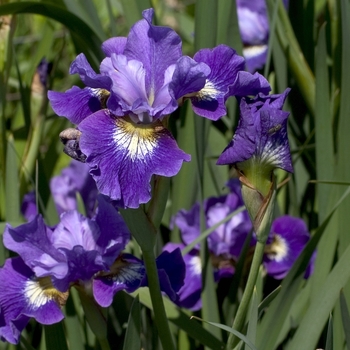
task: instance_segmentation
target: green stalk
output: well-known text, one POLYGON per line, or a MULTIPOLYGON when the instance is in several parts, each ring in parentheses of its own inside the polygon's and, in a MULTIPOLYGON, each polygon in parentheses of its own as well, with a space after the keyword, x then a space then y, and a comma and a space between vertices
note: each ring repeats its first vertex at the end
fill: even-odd
MULTIPOLYGON (((250 302, 256 282, 263 256, 264 252, 265 244, 258 241, 254 253, 252 263, 247 282, 243 295, 242 299, 240 303, 233 323, 232 328, 241 333, 244 327, 246 316, 249 306, 250 302)), ((226 349, 231 350, 237 345, 240 339, 236 337, 233 333, 230 333, 229 336, 226 349)))
MULTIPOLYGON (((254 218, 253 222, 258 240, 256 245, 250 270, 246 286, 234 320, 232 328, 241 333, 244 329, 246 317, 249 307, 250 302, 257 279, 261 263, 263 258, 265 245, 271 228, 276 198, 276 179, 273 173, 271 173, 272 179, 270 190, 264 200, 260 202, 260 208, 257 213, 249 213, 254 218)), ((254 190, 250 189, 250 192, 244 192, 243 190, 247 187, 243 185, 242 192, 244 201, 248 210, 253 206, 255 211, 255 203, 252 202, 249 197, 255 198, 254 190)), ((228 340, 226 349, 232 349, 239 343, 240 339, 230 333, 228 340)))
POLYGON ((155 322, 163 349, 171 350, 175 350, 175 345, 171 334, 169 325, 165 310, 165 309, 159 283, 158 272, 156 264, 155 257, 153 250, 143 250, 141 246, 143 255, 143 259, 145 264, 148 280, 149 289, 153 308, 155 322))
POLYGON ((295 78, 306 104, 311 114, 315 115, 315 78, 301 50, 298 42, 296 38, 287 13, 281 0, 269 0, 268 5, 271 13, 273 13, 274 6, 278 6, 278 16, 276 28, 276 33, 287 60, 292 73, 295 78))
POLYGON ((150 293, 154 314, 155 322, 157 327, 160 340, 164 349, 171 350, 175 350, 175 346, 173 340, 170 330, 168 320, 166 315, 158 277, 158 272, 155 259, 154 251, 154 247, 156 240, 157 229, 156 228, 145 213, 141 207, 137 209, 121 209, 120 212, 124 219, 133 236, 139 245, 142 251, 147 274, 150 293))
POLYGON ((103 308, 97 304, 93 296, 87 293, 85 289, 81 287, 77 287, 77 288, 86 319, 92 331, 95 335, 99 342, 101 350, 111 350, 107 339, 107 314, 108 310, 107 308, 103 308))

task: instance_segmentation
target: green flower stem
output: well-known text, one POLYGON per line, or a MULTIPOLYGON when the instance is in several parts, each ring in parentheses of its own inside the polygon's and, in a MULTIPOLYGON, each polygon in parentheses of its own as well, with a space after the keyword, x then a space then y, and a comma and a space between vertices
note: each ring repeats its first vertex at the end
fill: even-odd
POLYGON ((87 321, 92 331, 96 336, 100 344, 101 350, 111 350, 107 339, 107 314, 108 310, 107 308, 103 308, 96 303, 93 296, 87 293, 85 289, 81 287, 77 287, 80 299, 84 312, 87 321))
MULTIPOLYGON (((242 332, 246 318, 246 316, 249 306, 250 302, 256 282, 259 271, 260 266, 263 257, 265 244, 258 241, 254 253, 252 263, 246 286, 244 291, 243 296, 238 308, 236 316, 235 316, 232 328, 239 332, 243 333, 242 332)), ((240 339, 230 332, 229 336, 226 349, 231 350, 237 345, 240 339)))
POLYGON ((154 176, 153 194, 149 206, 147 210, 147 215, 149 219, 157 229, 160 225, 164 214, 170 186, 170 178, 162 176, 154 176))
POLYGON ((156 325, 163 349, 174 350, 175 347, 170 330, 168 320, 166 316, 164 305, 159 283, 157 267, 155 262, 154 247, 156 240, 157 229, 156 228, 145 213, 141 207, 137 209, 121 209, 120 212, 124 219, 133 236, 139 245, 142 251, 147 274, 149 287, 156 325))
MULTIPOLYGON (((232 328, 241 333, 243 331, 250 302, 256 282, 260 266, 263 258, 265 246, 271 228, 276 198, 276 179, 273 173, 271 174, 272 182, 270 185, 270 191, 265 198, 263 202, 260 202, 260 208, 258 217, 253 222, 257 237, 257 241, 248 278, 243 294, 241 302, 239 305, 233 324, 232 328)), ((227 345, 227 349, 233 349, 238 343, 240 339, 236 337, 230 332, 227 345)), ((244 194, 243 196, 246 206, 249 212, 249 205, 256 205, 251 201, 248 200, 244 194)), ((246 189, 244 184, 242 190, 246 189)), ((254 193, 251 193, 252 197, 254 198, 254 193)))
POLYGON ((153 250, 142 250, 143 253, 143 257, 146 269, 150 294, 153 308, 154 316, 155 321, 160 339, 163 349, 171 350, 175 350, 174 342, 171 334, 169 325, 164 306, 163 299, 160 288, 158 273, 154 254, 153 250))

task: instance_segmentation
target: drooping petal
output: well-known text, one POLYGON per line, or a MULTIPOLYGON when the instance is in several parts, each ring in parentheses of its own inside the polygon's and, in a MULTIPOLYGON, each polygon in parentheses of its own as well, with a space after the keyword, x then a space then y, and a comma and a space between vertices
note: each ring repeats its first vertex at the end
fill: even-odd
MULTIPOLYGON (((46 275, 39 273, 41 263, 47 259, 50 259, 50 265, 59 266, 66 261, 63 254, 56 250, 50 239, 52 232, 44 223, 41 215, 37 215, 35 219, 32 221, 14 228, 7 224, 3 236, 3 240, 5 247, 18 253, 29 267, 35 272, 38 277, 46 275)), ((65 267, 61 273, 66 273, 65 267)))
POLYGON ((100 74, 96 74, 88 62, 84 54, 80 53, 72 63, 70 67, 69 74, 79 74, 80 78, 84 83, 87 86, 91 88, 104 89, 109 91, 112 83, 110 77, 100 74))
POLYGON ((65 117, 74 124, 78 124, 89 115, 103 108, 104 101, 109 93, 105 90, 88 88, 81 89, 74 85, 72 88, 63 93, 52 91, 48 91, 48 95, 52 108, 57 115, 65 117))
POLYGON ((217 120, 221 117, 226 114, 225 100, 231 95, 230 93, 229 87, 236 79, 238 72, 244 69, 244 60, 242 56, 237 55, 236 51, 225 45, 220 45, 212 49, 202 49, 195 54, 194 59, 197 62, 203 62, 209 66, 211 70, 204 87, 195 95, 197 96, 191 98, 192 104, 195 112, 200 115, 212 120, 217 120))
POLYGON ((93 279, 93 292, 96 302, 103 307, 107 307, 111 305, 114 295, 121 290, 125 290, 130 293, 136 290, 139 286, 145 274, 145 268, 143 262, 130 254, 122 254, 111 267, 110 271, 105 273, 101 273, 93 279))
POLYGON ((87 156, 87 162, 91 168, 90 172, 96 182, 99 191, 115 200, 121 200, 126 207, 136 208, 142 203, 146 203, 150 198, 150 179, 153 174, 165 176, 174 176, 180 169, 183 161, 190 161, 190 156, 180 150, 168 130, 164 128, 160 122, 147 125, 136 125, 126 118, 116 118, 105 111, 99 111, 83 121, 79 126, 82 133, 80 144, 81 149, 87 156), (99 139, 95 140, 97 134, 99 139))
POLYGON ((61 293, 53 288, 48 279, 38 279, 34 276, 34 272, 25 264, 21 258, 17 257, 15 258, 7 259, 4 266, 0 270, 0 281, 6 281, 6 287, 0 288, 0 339, 15 344, 19 342, 20 334, 32 316, 39 322, 43 324, 51 324, 56 323, 62 320, 64 316, 60 309, 68 297, 68 293, 61 293))
POLYGON ((187 56, 182 56, 178 61, 174 73, 172 77, 172 81, 169 85, 169 89, 175 100, 177 100, 188 94, 191 94, 200 91, 205 85, 207 77, 210 73, 210 69, 209 66, 202 62, 199 63, 187 56))

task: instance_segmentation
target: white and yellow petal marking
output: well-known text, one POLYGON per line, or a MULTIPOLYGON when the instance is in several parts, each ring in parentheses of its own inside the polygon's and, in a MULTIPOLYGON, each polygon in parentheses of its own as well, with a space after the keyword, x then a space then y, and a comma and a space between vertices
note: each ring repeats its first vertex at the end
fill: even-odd
POLYGON ((117 128, 114 133, 113 137, 117 147, 126 151, 127 151, 127 155, 132 161, 143 160, 147 157, 151 156, 158 145, 159 134, 164 130, 164 128, 160 121, 150 124, 138 124, 134 123, 128 118, 118 118, 116 121, 117 128))
POLYGON ((248 46, 244 48, 243 49, 243 56, 247 59, 249 59, 260 55, 267 51, 267 45, 256 45, 252 46, 248 46))
POLYGON ((199 256, 192 256, 189 262, 189 269, 192 270, 195 275, 200 275, 202 272, 202 265, 201 260, 199 256))
POLYGON ((272 243, 270 245, 266 246, 265 251, 267 254, 268 258, 277 262, 280 262, 285 259, 288 254, 289 248, 286 240, 280 235, 275 233, 273 237, 272 243))
POLYGON ((60 306, 64 306, 69 295, 69 292, 61 292, 54 288, 51 281, 50 277, 43 277, 45 278, 31 279, 27 280, 25 284, 24 293, 28 303, 35 310, 43 306, 49 302, 53 300, 60 306))
POLYGON ((220 92, 215 86, 212 82, 207 79, 204 87, 199 91, 195 94, 195 96, 198 100, 203 101, 207 101, 216 100, 217 98, 220 94, 220 92))

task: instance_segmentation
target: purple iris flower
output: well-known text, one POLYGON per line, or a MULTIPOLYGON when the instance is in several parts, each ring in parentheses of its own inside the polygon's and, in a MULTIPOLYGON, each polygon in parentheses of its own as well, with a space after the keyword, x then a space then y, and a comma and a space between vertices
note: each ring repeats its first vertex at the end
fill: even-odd
POLYGON ((271 89, 265 78, 242 71, 244 67, 244 59, 236 54, 234 50, 222 44, 212 50, 207 49, 201 50, 193 58, 182 56, 181 39, 171 28, 152 25, 153 9, 143 11, 143 18, 134 25, 126 38, 112 38, 103 43, 102 48, 107 57, 102 61, 99 74, 95 73, 82 53, 71 65, 70 74, 78 73, 87 88, 81 89, 74 87, 64 93, 50 91, 48 95, 53 109, 58 115, 67 117, 72 123, 77 124, 80 132, 79 141, 73 139, 74 151, 78 141, 80 150, 86 157, 87 164, 100 192, 119 202, 121 206, 134 208, 149 201, 151 188, 150 181, 152 175, 157 175, 170 177, 176 175, 185 161, 190 161, 190 156, 178 148, 176 141, 163 124, 163 119, 176 110, 185 98, 189 98, 196 113, 215 121, 226 113, 225 102, 229 96, 255 95, 260 92, 267 93, 271 89))
POLYGON ((244 58, 238 55, 235 50, 225 45, 219 45, 213 49, 204 49, 200 50, 194 55, 193 60, 185 56, 180 59, 174 72, 173 79, 170 85, 170 90, 176 99, 180 101, 187 98, 191 100, 193 110, 197 114, 212 120, 217 120, 226 114, 225 101, 231 96, 236 96, 255 95, 260 92, 266 94, 271 90, 270 86, 266 79, 261 75, 257 73, 253 75, 244 71, 244 58))
MULTIPOLYGON (((214 230, 208 237, 208 246, 214 268, 214 275, 216 282, 222 278, 232 276, 234 272, 234 262, 238 260, 242 248, 245 240, 252 227, 248 214, 245 210, 237 214, 214 230)), ((201 309, 201 303, 200 296, 202 288, 202 267, 199 252, 199 246, 195 246, 189 253, 184 256, 184 260, 186 265, 186 273, 184 285, 179 291, 179 298, 178 305, 195 311, 201 309)), ((244 204, 239 190, 240 186, 238 180, 230 180, 228 186, 230 189, 230 193, 224 196, 218 197, 212 197, 206 200, 204 204, 204 209, 207 228, 211 227, 244 204)), ((190 243, 200 235, 200 208, 199 204, 195 204, 189 211, 183 210, 179 211, 175 216, 172 223, 178 226, 181 232, 182 239, 185 244, 180 244, 168 243, 163 249, 171 251, 177 247, 183 248, 190 243)))
POLYGON ((55 289, 48 277, 41 278, 37 278, 34 273, 23 261, 20 257, 6 259, 5 264, 0 270, 0 280, 5 282, 0 289, 0 339, 17 345, 19 338, 21 333, 31 318, 35 318, 38 322, 48 325, 61 321, 65 315, 60 311, 68 296, 68 292, 61 292, 55 289))
MULTIPOLYGON (((260 69, 265 65, 267 57, 269 33, 269 25, 266 0, 257 0, 253 1, 249 0, 237 0, 237 11, 239 28, 242 41, 244 46, 243 49, 243 55, 246 61, 246 67, 248 71, 252 73, 260 69)), ((289 4, 289 0, 283 0, 285 8, 288 9, 289 4)))
MULTIPOLYGON (((98 304, 104 307, 110 306, 116 293, 121 290, 125 290, 129 293, 134 292, 138 287, 148 286, 148 281, 145 268, 143 261, 130 254, 122 253, 113 264, 109 271, 102 271, 95 276, 93 280, 93 291, 94 297, 98 304)), ((185 271, 185 264, 179 248, 170 253, 164 250, 156 260, 161 291, 167 294, 170 299, 175 302, 178 300, 178 292, 184 283, 185 271)))
POLYGON ((63 213, 59 224, 52 230, 44 224, 42 217, 38 215, 33 221, 15 228, 7 224, 3 237, 5 246, 9 249, 18 253, 26 264, 32 269, 37 277, 51 276, 54 287, 63 292, 67 291, 72 283, 84 283, 89 281, 96 273, 102 270, 108 270, 128 242, 130 235, 128 230, 120 215, 113 206, 100 197, 97 215, 93 220, 84 217, 76 211, 71 211, 63 213))
POLYGON ((243 52, 246 62, 247 70, 250 72, 254 72, 263 67, 266 61, 268 47, 269 27, 267 12, 266 1, 262 0, 251 1, 247 0, 237 0, 237 11, 240 33, 243 44, 244 45, 243 52))
MULTIPOLYGON (((95 182, 89 173, 89 168, 86 164, 73 160, 72 160, 68 167, 64 168, 61 172, 61 174, 56 176, 51 179, 50 184, 51 193, 58 213, 60 215, 64 212, 78 209, 77 197, 78 193, 82 198, 86 213, 88 217, 93 217, 98 191, 95 182)), ((35 192, 32 191, 24 195, 21 207, 21 212, 28 222, 33 220, 36 216, 38 212, 36 204, 36 199, 35 192)))
POLYGON ((290 90, 289 88, 282 94, 270 95, 266 96, 259 94, 255 99, 246 98, 242 98, 240 106, 241 117, 236 131, 232 140, 220 156, 217 162, 218 165, 229 164, 234 164, 248 176, 248 173, 258 167, 262 171, 268 173, 277 167, 289 172, 293 172, 293 168, 287 134, 287 120, 290 112, 282 111, 284 102, 290 90))
POLYGON ((86 213, 88 217, 92 217, 93 215, 98 192, 95 182, 89 173, 89 168, 87 164, 74 160, 72 160, 68 167, 64 168, 61 172, 61 174, 52 178, 50 182, 50 188, 57 211, 59 215, 66 211, 78 209, 77 200, 77 193, 79 193, 84 203, 86 213))
MULTIPOLYGON (((287 274, 306 245, 310 238, 310 234, 305 223, 302 219, 285 215, 278 218, 273 221, 270 234, 265 249, 265 253, 263 263, 267 273, 276 279, 283 279, 287 274)), ((307 278, 313 273, 313 261, 316 255, 314 254, 308 267, 305 273, 305 278, 307 278)))
MULTIPOLYGON (((189 253, 183 256, 184 261, 185 265, 185 277, 183 285, 178 292, 178 300, 174 302, 179 306, 194 311, 200 310, 202 306, 201 296, 202 288, 202 265, 198 249, 192 249, 189 253)), ((183 244, 167 243, 162 250, 172 252, 178 249, 182 249, 186 246, 183 244)))

